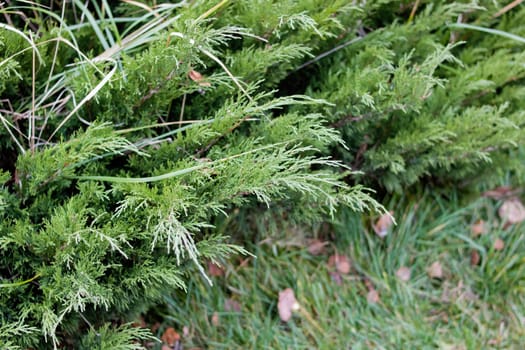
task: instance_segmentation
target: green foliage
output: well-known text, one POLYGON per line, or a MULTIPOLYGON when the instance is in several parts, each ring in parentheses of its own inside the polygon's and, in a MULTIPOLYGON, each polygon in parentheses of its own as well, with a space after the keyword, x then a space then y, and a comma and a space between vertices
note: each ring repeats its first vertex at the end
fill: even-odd
POLYGON ((398 223, 382 240, 371 228, 371 221, 346 210, 340 211, 332 231, 298 231, 286 239, 268 240, 265 232, 258 238, 266 240, 248 247, 258 256, 239 265, 235 260, 224 265, 225 277, 214 277, 217 287, 211 291, 202 281, 192 281, 189 287, 192 293, 166 296, 168 307, 161 310, 166 317, 165 324, 176 328, 189 327, 189 335, 183 338, 184 347, 207 347, 217 349, 336 349, 346 348, 365 349, 372 347, 383 349, 498 348, 513 349, 521 347, 523 335, 525 264, 520 252, 525 246, 522 223, 505 229, 499 224, 491 225, 497 217, 498 202, 486 198, 458 201, 465 196, 453 191, 447 191, 448 200, 433 192, 420 195, 395 195, 385 204, 396 213, 398 223), (286 324, 280 320, 278 310, 278 295, 285 288, 293 288, 301 309, 286 324), (348 257, 352 267, 350 274, 339 274, 328 262, 333 253, 348 257), (308 236, 313 234, 327 243, 319 255, 310 254, 308 236), (482 236, 471 237, 470 226, 481 218, 492 228, 482 236), (440 263, 443 274, 441 278, 431 278, 428 271, 434 262, 440 263), (409 281, 402 281, 395 274, 401 266, 411 270, 409 281), (371 287, 378 293, 379 303, 369 302, 366 297, 371 287), (479 267, 470 263, 471 251, 479 252, 481 259, 479 267), (492 248, 496 239, 505 241, 505 248, 499 251, 492 248), (212 326, 210 320, 218 317, 218 322, 212 326))
POLYGON ((464 26, 447 26, 459 20, 523 36, 523 7, 493 20, 494 4, 487 0, 485 12, 476 5, 422 1, 414 19, 409 19, 413 4, 401 0, 365 1, 351 5, 345 0, 180 2, 176 3, 121 3, 72 1, 52 2, 51 6, 16 4, 0 9, 8 24, 0 26, 0 258, 1 340, 9 347, 139 348, 148 335, 126 324, 177 289, 185 290, 192 278, 211 282, 204 267, 208 261, 220 261, 233 254, 248 254, 242 247, 230 243, 228 236, 247 228, 251 233, 262 226, 284 228, 319 224, 333 217, 342 206, 355 211, 382 210, 363 185, 379 185, 399 191, 426 178, 439 184, 475 182, 477 175, 487 182, 501 181, 502 175, 523 176, 524 73, 522 43, 510 36, 492 35, 464 26))
MULTIPOLYGON (((2 347, 138 349, 150 338, 147 331, 126 324, 177 289, 185 290, 189 279, 210 280, 204 267, 208 261, 221 261, 233 254, 249 254, 241 247, 230 243, 223 223, 239 209, 258 212, 305 203, 293 220, 303 223, 319 222, 333 216, 339 207, 348 206, 354 210, 381 209, 364 187, 347 185, 343 180, 355 173, 340 163, 322 155, 334 144, 342 143, 338 132, 325 126, 325 118, 318 114, 289 112, 290 106, 306 106, 327 103, 301 95, 279 97, 268 87, 276 83, 264 75, 281 60, 290 63, 304 57, 314 46, 305 46, 314 37, 330 37, 333 24, 320 25, 302 9, 286 6, 277 14, 272 14, 273 35, 280 40, 268 55, 255 47, 259 40, 247 20, 239 27, 231 14, 231 23, 204 19, 209 3, 162 7, 131 22, 124 18, 114 18, 111 7, 77 1, 65 5, 63 16, 39 6, 10 8, 1 12, 16 25, 20 19, 10 19, 14 10, 32 17, 41 36, 1 28, 0 34, 6 50, 0 68, 6 84, 1 86, 2 102, 2 143, 0 207, 0 310, 2 347), (302 43, 284 43, 296 30, 303 34, 302 43), (17 79, 18 87, 7 86, 17 79)), ((136 10, 132 4, 120 5, 117 12, 136 10)))
MULTIPOLYGON (((516 40, 464 30, 450 29, 446 24, 463 19, 466 13, 474 17, 479 25, 493 26, 495 21, 486 19, 486 13, 496 12, 495 8, 487 2, 488 9, 455 4, 444 6, 428 4, 412 22, 394 23, 368 33, 362 40, 333 55, 328 63, 320 65, 318 79, 312 82, 307 90, 307 94, 333 102, 334 106, 318 108, 327 116, 332 125, 341 129, 350 151, 339 149, 340 156, 354 168, 365 172, 361 180, 366 183, 378 182, 389 190, 399 191, 424 179, 440 185, 455 183, 460 185, 495 184, 506 174, 512 174, 517 182, 522 182, 524 160, 512 161, 524 141, 523 81, 525 77, 523 43, 516 40)), ((522 7, 495 25, 497 29, 523 35, 523 25, 519 20, 525 14, 522 7)))

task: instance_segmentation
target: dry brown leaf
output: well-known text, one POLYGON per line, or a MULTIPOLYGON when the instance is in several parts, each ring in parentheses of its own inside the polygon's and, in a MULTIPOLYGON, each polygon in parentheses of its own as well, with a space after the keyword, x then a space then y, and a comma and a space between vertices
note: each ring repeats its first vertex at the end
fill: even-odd
POLYGON ((323 253, 325 249, 326 245, 328 245, 328 242, 324 242, 317 239, 313 239, 309 244, 307 249, 310 254, 313 255, 319 255, 323 253))
POLYGON ((335 254, 329 257, 328 262, 328 266, 333 267, 335 266, 336 270, 342 274, 346 274, 350 273, 351 269, 351 265, 350 261, 347 256, 341 255, 337 254, 335 254))
POLYGON ((383 238, 387 235, 390 228, 393 224, 393 216, 394 212, 390 211, 389 213, 386 213, 381 216, 373 226, 373 228, 375 232, 379 237, 383 238))
POLYGON ((165 331, 161 337, 161 340, 166 344, 171 347, 175 347, 176 342, 180 340, 180 335, 175 331, 173 327, 168 327, 165 331))
POLYGON ((230 298, 227 298, 224 303, 224 307, 225 311, 230 312, 241 312, 241 307, 240 303, 230 298))
POLYGON ((502 239, 498 238, 494 241, 494 242, 493 246, 494 250, 499 251, 503 250, 505 245, 504 241, 502 239))
POLYGON ((471 231, 473 236, 476 237, 487 233, 488 232, 486 223, 482 220, 477 220, 471 227, 471 231))
POLYGON ((201 73, 198 72, 194 70, 191 70, 188 74, 191 80, 198 82, 202 81, 204 79, 201 73))
POLYGON ((194 70, 191 70, 188 74, 189 78, 194 81, 198 83, 201 86, 210 87, 211 85, 209 82, 205 81, 204 77, 198 72, 194 70))
POLYGON ((509 224, 516 224, 521 222, 525 220, 525 208, 521 202, 518 198, 510 198, 504 202, 501 206, 498 211, 499 217, 509 224))
POLYGON ((294 292, 291 288, 287 288, 279 292, 278 311, 281 321, 287 322, 291 319, 293 311, 297 311, 299 309, 299 305, 295 297, 294 292))
POLYGON ((476 266, 479 265, 481 258, 477 250, 473 250, 471 251, 470 262, 472 266, 476 266))
POLYGON ((214 262, 209 261, 208 264, 208 274, 211 276, 220 277, 224 276, 224 270, 220 267, 213 263, 214 262))
POLYGON ((500 200, 508 197, 515 194, 517 190, 513 190, 510 186, 501 186, 488 191, 487 191, 482 194, 485 197, 491 198, 493 199, 500 200))
POLYGON ((441 265, 439 261, 435 261, 435 262, 431 264, 431 265, 427 270, 427 272, 430 278, 434 278, 441 279, 443 276, 443 270, 441 265))
POLYGON ((216 327, 220 325, 220 323, 219 314, 216 312, 215 311, 212 315, 211 320, 212 325, 216 327))
POLYGON ((396 275, 401 281, 405 282, 409 281, 411 276, 411 272, 409 268, 404 266, 402 267, 401 267, 397 270, 396 275))
POLYGON ((379 302, 380 300, 379 294, 375 289, 371 289, 367 294, 367 301, 372 304, 375 304, 379 302))

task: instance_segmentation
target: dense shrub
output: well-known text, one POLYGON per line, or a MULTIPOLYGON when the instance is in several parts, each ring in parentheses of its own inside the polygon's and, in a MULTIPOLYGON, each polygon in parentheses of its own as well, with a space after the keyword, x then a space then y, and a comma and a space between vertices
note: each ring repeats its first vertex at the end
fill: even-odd
MULTIPOLYGON (((235 55, 226 55, 230 47, 241 46, 255 34, 248 29, 207 20, 208 1, 191 6, 165 5, 150 13, 130 5, 102 9, 93 1, 87 10, 81 2, 65 3, 65 19, 43 7, 11 8, 1 11, 12 23, 0 27, 2 94, 1 162, 0 287, 1 348, 54 347, 91 348, 138 348, 136 341, 150 338, 147 332, 125 324, 176 288, 184 288, 188 277, 208 279, 204 266, 207 261, 218 261, 233 253, 245 253, 241 247, 227 243, 228 229, 216 229, 213 224, 222 220, 236 208, 292 207, 305 202, 289 217, 301 222, 316 222, 333 213, 341 204, 359 210, 378 205, 360 186, 350 187, 340 179, 351 174, 340 163, 321 156, 321 151, 341 141, 337 132, 327 127, 321 115, 285 111, 291 105, 324 103, 301 95, 277 97, 263 85, 264 72, 281 61, 301 57, 310 49, 303 45, 275 46, 265 61, 261 61, 250 77, 235 77, 239 72, 227 69, 235 55), (30 25, 25 31, 38 30, 38 34, 25 34, 20 30, 26 18, 30 25), (122 25, 109 10, 124 16, 122 25)), ((297 18, 280 23, 278 19, 284 12, 276 15, 276 31, 304 32, 304 42, 328 29, 305 14, 289 12, 297 18)), ((259 58, 244 59, 249 66, 259 58)), ((251 54, 247 43, 245 56, 251 54)))
POLYGON ((245 251, 227 240, 237 221, 262 217, 295 224, 314 224, 325 220, 342 205, 358 211, 379 206, 359 183, 399 189, 430 176, 440 183, 469 180, 487 168, 497 175, 508 172, 519 176, 524 169, 518 146, 523 143, 523 54, 516 40, 446 27, 447 22, 462 20, 523 34, 523 8, 496 20, 475 5, 436 5, 422 0, 414 20, 408 21, 414 5, 401 1, 364 1, 349 5, 346 0, 198 2, 137 6, 133 3, 75 2, 53 2, 51 7, 25 5, 0 9, 6 21, 0 27, 0 160, 2 188, 0 194, 0 342, 5 348, 52 347, 95 348, 139 348, 137 340, 149 338, 149 333, 125 323, 162 300, 162 295, 184 286, 189 277, 207 279, 203 264, 245 251))
POLYGON ((318 67, 317 79, 309 84, 307 94, 330 101, 335 105, 318 107, 319 111, 328 116, 331 125, 340 129, 350 150, 339 148, 338 154, 353 168, 365 172, 362 181, 379 183, 389 190, 401 190, 424 179, 441 186, 455 184, 463 187, 498 182, 509 173, 516 181, 523 181, 524 175, 523 151, 517 147, 525 142, 524 82, 525 74, 523 42, 497 33, 488 34, 476 31, 483 28, 451 28, 446 24, 468 22, 518 34, 525 34, 524 7, 502 20, 490 18, 497 10, 490 5, 487 10, 473 6, 454 5, 436 6, 430 1, 413 22, 400 21, 368 33, 358 42, 338 52, 318 67))

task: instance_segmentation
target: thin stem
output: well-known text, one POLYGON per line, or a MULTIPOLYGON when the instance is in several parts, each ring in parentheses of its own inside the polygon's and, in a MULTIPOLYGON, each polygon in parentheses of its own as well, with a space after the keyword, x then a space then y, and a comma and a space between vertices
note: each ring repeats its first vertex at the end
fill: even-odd
POLYGON ((0 288, 16 287, 24 285, 31 282, 41 276, 40 272, 39 274, 38 272, 37 274, 29 279, 23 281, 19 281, 17 282, 0 284, 0 288))
POLYGON ((187 94, 185 93, 184 93, 182 101, 181 109, 179 119, 179 124, 181 124, 183 123, 183 119, 185 107, 187 94))
POLYGON ((414 17, 420 2, 420 0, 416 0, 414 4, 410 14, 409 16, 408 23, 411 23, 414 17))
POLYGON ((494 14, 492 18, 496 18, 502 15, 511 10, 515 7, 522 3, 525 0, 515 0, 513 1, 504 7, 495 14, 494 14))
POLYGON ((206 163, 202 163, 195 166, 171 172, 156 176, 137 178, 129 178, 110 176, 71 176, 71 178, 82 180, 90 180, 119 183, 144 183, 160 181, 183 175, 191 172, 210 167, 212 165, 224 162, 247 155, 253 153, 272 148, 285 144, 287 142, 281 142, 279 143, 273 144, 265 146, 249 151, 237 154, 214 161, 206 163))
POLYGON ((230 1, 228 0, 223 0, 217 4, 204 13, 200 16, 199 16, 197 20, 201 20, 205 19, 215 12, 227 3, 230 1))
POLYGON ((35 102, 36 98, 36 91, 35 93, 36 85, 36 54, 34 49, 32 52, 32 93, 31 100, 32 98, 31 106, 32 104, 31 110, 31 114, 29 117, 29 141, 30 149, 31 153, 34 153, 35 145, 35 128, 36 110, 36 106, 35 102))
POLYGON ((315 63, 323 58, 328 56, 342 49, 363 39, 364 37, 365 36, 360 36, 355 38, 337 46, 319 55, 296 68, 294 71, 295 72, 304 68, 314 63, 315 63))

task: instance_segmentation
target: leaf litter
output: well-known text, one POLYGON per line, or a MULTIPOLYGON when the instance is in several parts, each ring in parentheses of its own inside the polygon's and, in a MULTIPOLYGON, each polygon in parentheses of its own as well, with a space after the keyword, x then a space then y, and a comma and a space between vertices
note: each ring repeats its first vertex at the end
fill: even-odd
POLYGON ((430 278, 441 279, 443 278, 443 269, 441 264, 439 261, 435 261, 435 262, 431 264, 427 270, 427 272, 430 278))
POLYGON ((506 225, 510 225, 517 224, 525 220, 525 208, 521 201, 518 198, 514 197, 503 202, 498 211, 499 216, 504 221, 506 225))
POLYGON ((284 322, 288 322, 292 317, 293 311, 298 311, 300 307, 295 297, 294 291, 290 288, 287 288, 279 292, 278 307, 278 311, 280 319, 284 322))
POLYGON ((336 253, 336 254, 331 255, 328 260, 328 266, 332 268, 333 267, 335 267, 336 271, 342 274, 349 274, 351 271, 351 263, 348 257, 336 253))
POLYGON ((394 222, 393 218, 394 212, 392 211, 388 211, 390 212, 384 214, 377 220, 375 224, 373 224, 373 228, 375 232, 379 237, 384 238, 388 233, 390 229, 394 222))
POLYGON ((411 276, 411 272, 410 268, 403 266, 396 271, 396 275, 401 281, 405 282, 409 281, 411 276))

